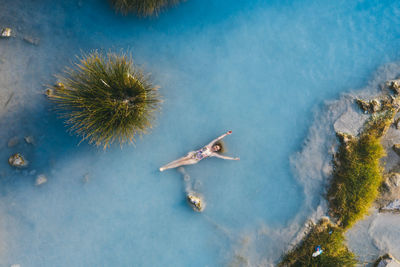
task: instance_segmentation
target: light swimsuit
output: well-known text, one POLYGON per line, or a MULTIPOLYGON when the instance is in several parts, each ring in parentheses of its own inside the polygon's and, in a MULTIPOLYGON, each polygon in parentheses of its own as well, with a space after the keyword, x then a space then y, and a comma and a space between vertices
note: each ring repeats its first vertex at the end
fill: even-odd
POLYGON ((193 160, 194 159, 200 160, 208 157, 211 156, 211 151, 206 147, 204 147, 199 150, 195 151, 192 156, 193 160))

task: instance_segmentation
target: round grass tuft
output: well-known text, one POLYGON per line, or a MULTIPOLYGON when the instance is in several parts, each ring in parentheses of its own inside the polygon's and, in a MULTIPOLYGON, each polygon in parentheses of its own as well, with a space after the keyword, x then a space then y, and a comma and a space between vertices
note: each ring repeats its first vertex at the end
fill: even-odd
POLYGON ((170 6, 175 5, 185 0, 111 0, 112 3, 117 11, 123 14, 134 13, 140 17, 146 17, 154 15, 158 15, 161 11, 170 6))
POLYGON ((134 65, 131 56, 123 53, 119 54, 112 53, 104 54, 95 51, 87 55, 84 55, 78 59, 73 68, 67 68, 62 76, 58 76, 59 81, 48 89, 48 97, 56 103, 56 107, 60 114, 66 119, 66 123, 71 131, 82 137, 82 141, 87 140, 91 143, 106 148, 117 140, 121 146, 127 142, 133 143, 136 136, 144 134, 152 125, 155 113, 160 109, 161 100, 158 91, 158 87, 152 84, 148 75, 144 74, 142 70, 134 65))

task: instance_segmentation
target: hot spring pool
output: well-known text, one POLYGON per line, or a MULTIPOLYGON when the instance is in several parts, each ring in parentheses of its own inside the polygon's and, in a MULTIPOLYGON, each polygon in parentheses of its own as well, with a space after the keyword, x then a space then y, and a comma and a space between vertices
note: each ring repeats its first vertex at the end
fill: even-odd
POLYGON ((0 154, 0 265, 43 266, 176 266, 270 265, 277 261, 308 216, 319 204, 309 200, 318 196, 323 189, 311 195, 297 179, 290 159, 301 148, 313 119, 325 100, 335 98, 342 92, 363 86, 376 68, 385 63, 399 59, 400 5, 399 1, 267 1, 189 0, 153 19, 138 19, 133 16, 124 17, 115 13, 106 0, 49 1, 1 0, 0 26, 9 26, 16 31, 16 38, 0 39, 0 154), (69 135, 42 92, 76 55, 94 49, 118 51, 122 49, 131 51, 136 63, 151 73, 164 99, 163 108, 151 133, 138 140, 135 146, 120 148, 115 146, 106 151, 79 142, 78 138, 69 135), (233 134, 225 139, 229 155, 241 157, 239 162, 210 159, 185 168, 198 192, 204 195, 207 205, 203 213, 194 213, 185 201, 183 176, 177 170, 157 171, 160 166, 204 145, 227 130, 232 130, 233 134), (18 171, 8 167, 7 158, 14 152, 22 152, 31 163, 26 170, 18 171), (39 187, 34 185, 37 174, 45 174, 49 182, 39 187), (24 35, 40 39, 37 46, 23 40, 24 35), (7 142, 16 135, 20 141, 15 147, 8 147, 7 142), (35 145, 25 144, 23 136, 34 136, 35 145))

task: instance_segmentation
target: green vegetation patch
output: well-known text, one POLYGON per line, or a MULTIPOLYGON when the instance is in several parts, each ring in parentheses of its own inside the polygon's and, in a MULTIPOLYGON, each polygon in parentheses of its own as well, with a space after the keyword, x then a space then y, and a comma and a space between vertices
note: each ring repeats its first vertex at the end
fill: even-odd
POLYGON ((357 262, 353 253, 349 251, 345 243, 344 232, 349 228, 359 219, 366 214, 378 195, 380 186, 382 182, 382 168, 379 160, 385 155, 385 151, 380 142, 381 137, 386 133, 397 111, 392 105, 386 105, 380 113, 373 114, 366 124, 362 133, 357 138, 346 134, 338 134, 341 143, 335 157, 333 175, 327 195, 330 216, 338 222, 334 225, 327 220, 322 220, 310 229, 309 234, 293 249, 284 256, 278 266, 355 266, 357 262), (318 245, 324 252, 316 257, 311 256, 318 245))
POLYGON ((312 267, 322 266, 327 267, 341 267, 354 266, 357 262, 353 253, 349 251, 346 245, 344 245, 345 238, 344 237, 343 230, 339 227, 334 225, 327 220, 322 220, 316 225, 312 226, 306 237, 294 248, 286 254, 278 266, 285 267, 283 266, 303 267, 307 266, 312 267), (323 251, 322 254, 316 257, 312 257, 313 252, 314 254, 316 246, 320 246, 323 251))
POLYGON ((56 103, 56 107, 65 119, 71 131, 82 137, 82 139, 99 146, 107 147, 117 140, 121 146, 126 142, 133 143, 136 136, 145 133, 152 125, 155 113, 160 107, 160 98, 157 87, 152 85, 148 75, 144 74, 142 70, 133 65, 132 59, 129 55, 123 54, 119 55, 112 53, 104 55, 96 51, 88 55, 82 56, 73 68, 66 69, 63 75, 58 77, 60 82, 48 89, 48 97, 56 103))
POLYGON ((364 131, 358 138, 354 138, 346 142, 342 142, 336 155, 334 166, 333 176, 327 196, 329 203, 329 211, 331 216, 338 220, 339 225, 346 229, 350 227, 359 219, 366 214, 379 193, 379 188, 382 182, 382 169, 380 166, 380 160, 385 154, 384 149, 380 142, 380 138, 385 132, 393 117, 394 113, 391 109, 378 115, 372 117, 365 126, 364 131))
POLYGON ((183 0, 112 0, 112 3, 117 11, 125 14, 130 13, 134 13, 141 17, 146 17, 159 14, 159 12, 166 8, 177 4, 183 0))

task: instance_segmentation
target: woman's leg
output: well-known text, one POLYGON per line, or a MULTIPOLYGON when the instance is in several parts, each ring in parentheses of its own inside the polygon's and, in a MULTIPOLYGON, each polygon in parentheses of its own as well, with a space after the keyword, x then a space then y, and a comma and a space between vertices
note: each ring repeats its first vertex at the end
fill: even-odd
POLYGON ((179 159, 169 163, 165 165, 160 168, 160 171, 163 171, 167 169, 174 168, 184 165, 188 165, 195 164, 199 161, 197 159, 193 159, 190 154, 187 156, 183 157, 179 159))

